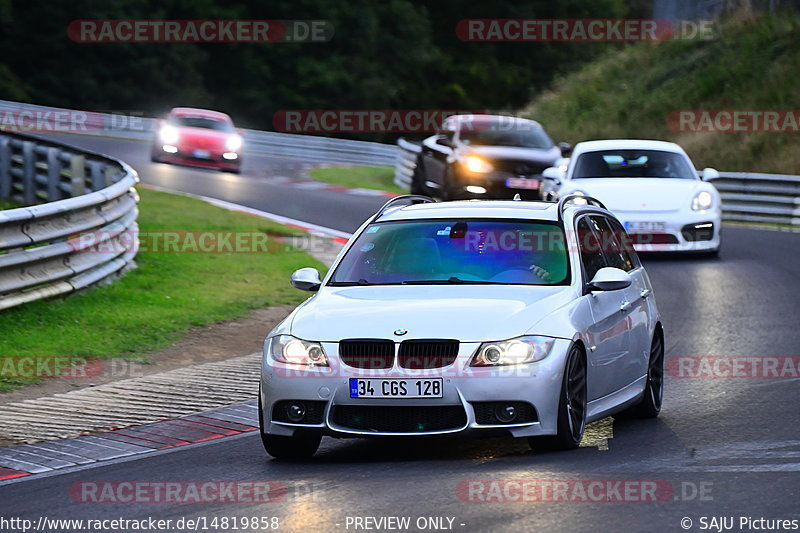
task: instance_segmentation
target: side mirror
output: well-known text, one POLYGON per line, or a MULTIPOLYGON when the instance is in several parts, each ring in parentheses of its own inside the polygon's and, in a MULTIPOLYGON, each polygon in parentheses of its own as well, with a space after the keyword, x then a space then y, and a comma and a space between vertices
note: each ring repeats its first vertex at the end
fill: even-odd
POLYGON ((296 270, 291 277, 291 283, 294 288, 301 290, 313 292, 318 291, 321 285, 321 281, 319 273, 317 269, 309 267, 296 270))
POLYGON ((447 136, 439 135, 436 140, 436 144, 452 149, 456 148, 455 147, 455 145, 449 138, 445 137, 447 136))
POLYGON ((557 144, 558 148, 560 149, 563 156, 565 156, 569 154, 572 150, 572 145, 568 143, 564 142, 561 142, 557 144))
POLYGON ((553 181, 557 185, 561 184, 561 179, 563 176, 563 172, 557 167, 548 167, 542 172, 542 176, 544 179, 553 181))
POLYGON ((720 177, 719 172, 713 168, 708 167, 703 170, 701 179, 704 181, 708 181, 716 179, 720 177))
POLYGON ((629 287, 632 283, 632 279, 628 273, 618 268, 610 267, 604 267, 599 270, 589 284, 590 291, 610 291, 622 289, 629 287))

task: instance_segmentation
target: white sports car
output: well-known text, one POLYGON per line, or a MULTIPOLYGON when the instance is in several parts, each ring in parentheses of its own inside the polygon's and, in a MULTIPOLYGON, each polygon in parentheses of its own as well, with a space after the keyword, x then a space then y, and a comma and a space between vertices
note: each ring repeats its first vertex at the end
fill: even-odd
POLYGON ((264 347, 259 399, 261 437, 267 453, 278 458, 299 458, 314 455, 323 435, 346 437, 432 435, 471 432, 529 438, 533 448, 574 448, 580 443, 586 423, 627 408, 650 418, 660 413, 663 384, 664 336, 649 279, 618 220, 594 199, 565 197, 558 203, 515 201, 466 201, 435 203, 428 197, 407 196, 392 199, 354 234, 323 280, 314 268, 299 269, 291 278, 295 288, 315 292, 268 335, 264 347))
POLYGON ((581 194, 599 199, 617 216, 631 236, 637 251, 656 252, 699 252, 716 255, 720 247, 721 215, 721 202, 719 193, 709 181, 720 176, 712 167, 704 169, 700 178, 686 152, 677 144, 659 141, 641 140, 603 140, 583 142, 576 145, 568 164, 546 169, 542 174, 546 181, 542 197, 552 200, 564 195, 581 194))

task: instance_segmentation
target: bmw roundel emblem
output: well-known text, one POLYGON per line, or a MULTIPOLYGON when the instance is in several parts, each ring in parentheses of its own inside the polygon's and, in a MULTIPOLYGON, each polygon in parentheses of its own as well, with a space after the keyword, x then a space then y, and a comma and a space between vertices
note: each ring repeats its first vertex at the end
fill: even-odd
POLYGON ((402 329, 397 329, 394 331, 394 335, 398 336, 402 336, 408 333, 409 332, 405 329, 404 329, 400 328, 402 329))

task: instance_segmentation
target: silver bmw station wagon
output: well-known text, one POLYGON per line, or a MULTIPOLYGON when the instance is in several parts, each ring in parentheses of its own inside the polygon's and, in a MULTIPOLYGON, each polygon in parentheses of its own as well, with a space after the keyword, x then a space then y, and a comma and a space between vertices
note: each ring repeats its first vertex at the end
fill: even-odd
POLYGON ((259 399, 261 436, 267 453, 278 458, 308 458, 318 450, 322 436, 361 437, 504 433, 528 439, 534 450, 575 448, 580 444, 587 423, 626 409, 646 418, 659 415, 663 390, 664 336, 650 281, 621 224, 601 203, 587 196, 566 196, 557 203, 518 201, 468 201, 437 203, 423 196, 403 196, 390 200, 353 235, 323 280, 315 269, 305 268, 292 274, 293 287, 315 293, 271 332, 265 340, 259 399))

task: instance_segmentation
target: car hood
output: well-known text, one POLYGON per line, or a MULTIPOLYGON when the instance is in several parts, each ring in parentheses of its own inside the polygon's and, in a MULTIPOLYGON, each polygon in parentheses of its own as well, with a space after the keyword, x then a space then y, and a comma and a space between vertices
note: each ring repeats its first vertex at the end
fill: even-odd
POLYGON ((604 203, 608 209, 614 212, 634 211, 663 212, 684 210, 689 207, 694 194, 702 187, 703 182, 698 180, 684 179, 650 178, 590 178, 571 180, 568 183, 571 190, 580 190, 604 203))
POLYGON ((229 132, 207 128, 182 127, 178 128, 180 138, 182 141, 195 142, 203 142, 216 145, 223 145, 228 138, 234 134, 233 132, 229 132))
POLYGON ((316 296, 306 301, 294 314, 290 332, 295 336, 307 340, 335 342, 349 338, 379 338, 400 340, 426 338, 458 339, 463 342, 508 339, 528 333, 529 328, 554 311, 572 301, 572 288, 568 286, 471 285, 453 286, 423 286, 323 287, 316 296), (402 338, 393 334, 398 329, 408 330, 402 338))
POLYGON ((530 161, 545 165, 552 165, 561 155, 560 149, 555 146, 549 149, 538 149, 517 147, 499 146, 470 146, 464 145, 462 152, 478 154, 490 159, 494 159, 498 160, 503 159, 530 161))

